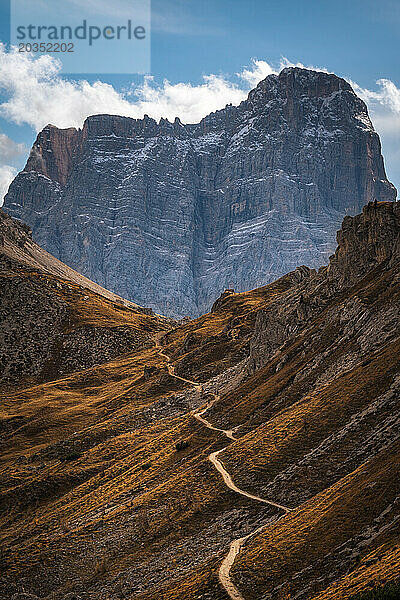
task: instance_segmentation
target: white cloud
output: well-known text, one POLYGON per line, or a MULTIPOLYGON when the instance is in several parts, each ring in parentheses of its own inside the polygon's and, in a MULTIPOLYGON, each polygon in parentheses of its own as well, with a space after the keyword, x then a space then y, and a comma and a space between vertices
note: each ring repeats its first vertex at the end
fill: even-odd
POLYGON ((400 90, 392 81, 385 79, 381 79, 377 81, 378 91, 373 91, 360 87, 356 82, 351 82, 353 89, 368 105, 370 113, 375 116, 375 121, 379 129, 386 134, 393 132, 393 127, 398 135, 400 132, 400 90))
POLYGON ((6 135, 4 133, 0 133, 0 161, 11 161, 21 156, 27 152, 26 146, 22 143, 17 143, 12 140, 6 135))
POLYGON ((284 68, 291 67, 295 67, 317 71, 318 71, 326 73, 332 73, 326 69, 326 68, 314 66, 315 65, 307 65, 307 66, 300 62, 294 63, 285 57, 283 57, 280 62, 280 71, 284 68))
POLYGON ((253 59, 251 68, 245 69, 241 72, 235 74, 240 78, 250 85, 251 88, 255 87, 259 82, 269 75, 273 74, 277 74, 283 69, 289 67, 296 67, 328 73, 327 69, 310 65, 306 66, 300 62, 294 63, 285 57, 282 57, 276 70, 267 61, 261 60, 253 59))
POLYGON ((0 133, 0 206, 4 196, 7 193, 9 185, 14 178, 17 172, 16 164, 17 164, 20 157, 27 153, 27 149, 24 144, 15 142, 3 133, 0 133))
POLYGON ((17 170, 13 167, 9 165, 0 165, 0 205, 3 199, 7 192, 10 184, 17 174, 17 170))
POLYGON ((245 86, 233 83, 223 76, 212 75, 204 76, 202 84, 196 85, 182 83, 172 84, 166 80, 159 86, 154 83, 151 77, 147 77, 143 85, 124 93, 118 92, 110 85, 100 81, 91 84, 84 80, 76 81, 68 81, 60 77, 60 63, 55 59, 47 55, 36 58, 13 51, 8 52, 0 45, 0 88, 7 96, 9 100, 0 105, 0 116, 17 124, 29 124, 37 131, 41 130, 46 124, 51 123, 59 127, 81 127, 87 115, 103 113, 118 114, 141 119, 146 114, 157 119, 164 117, 172 120, 178 115, 183 122, 196 122, 209 113, 223 107, 229 103, 237 104, 245 98, 249 89, 269 73, 274 71, 265 61, 254 61, 251 69, 246 69, 240 76, 241 80, 247 82, 245 86))
MULTIPOLYGON (((120 93, 112 86, 100 81, 91 84, 84 80, 73 81, 63 79, 60 74, 61 64, 52 57, 44 55, 39 57, 18 53, 15 49, 7 52, 4 45, 0 45, 0 90, 8 99, 0 105, 0 116, 14 123, 31 125, 37 132, 50 122, 59 127, 81 127, 87 115, 103 113, 118 114, 140 119, 146 114, 158 120, 162 117, 172 120, 177 116, 185 123, 197 122, 209 113, 222 108, 229 103, 236 105, 246 98, 248 91, 269 74, 276 73, 286 66, 305 66, 301 63, 293 63, 284 57, 276 68, 264 60, 253 60, 250 66, 237 73, 234 81, 222 75, 206 75, 200 84, 181 83, 173 84, 167 80, 158 86, 150 76, 146 78, 143 85, 120 93)), ((382 79, 377 82, 378 87, 375 91, 362 88, 351 81, 356 92, 367 102, 375 127, 381 135, 389 176, 400 182, 399 156, 400 152, 400 91, 392 81, 382 79)), ((324 68, 308 66, 314 69, 327 72, 324 68)))
POLYGON ((0 88, 9 100, 0 105, 0 116, 17 124, 30 124, 37 132, 50 122, 60 127, 80 126, 87 115, 101 112, 124 113, 128 111, 131 105, 110 85, 100 82, 90 84, 86 81, 71 82, 63 79, 59 76, 60 65, 57 60, 47 55, 36 58, 32 58, 14 51, 6 52, 3 45, 0 49, 0 88))
POLYGON ((151 77, 147 77, 143 85, 133 93, 138 98, 134 108, 140 115, 147 114, 157 120, 162 117, 172 120, 178 115, 183 122, 197 122, 211 112, 223 108, 229 103, 238 104, 245 99, 247 92, 219 75, 203 76, 203 83, 196 85, 182 83, 172 84, 165 79, 162 86, 155 86, 151 77))
POLYGON ((248 69, 244 69, 241 73, 237 73, 236 75, 243 80, 253 88, 263 79, 269 75, 277 73, 270 64, 263 60, 258 60, 254 59, 252 64, 252 68, 248 69))

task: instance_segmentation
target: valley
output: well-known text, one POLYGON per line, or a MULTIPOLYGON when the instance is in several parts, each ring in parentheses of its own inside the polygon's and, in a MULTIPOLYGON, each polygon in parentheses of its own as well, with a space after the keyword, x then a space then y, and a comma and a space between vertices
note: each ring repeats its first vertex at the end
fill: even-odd
MULTIPOLYGON (((233 584, 230 577, 230 570, 236 557, 245 541, 263 529, 263 525, 261 527, 244 537, 233 541, 230 547, 229 553, 222 563, 218 574, 220 582, 232 600, 243 600, 243 597, 233 584)), ((271 500, 267 500, 249 493, 238 488, 234 483, 230 475, 226 470, 221 462, 217 457, 225 448, 223 448, 210 454, 208 458, 215 468, 222 476, 224 482, 228 488, 245 497, 274 507, 279 509, 285 513, 290 512, 289 508, 277 504, 271 500)), ((218 431, 222 433, 230 440, 236 440, 233 434, 233 430, 227 430, 216 428, 203 417, 206 412, 219 398, 216 394, 211 394, 212 398, 211 402, 203 409, 199 412, 193 412, 194 417, 202 423, 209 429, 213 431, 218 431)), ((170 366, 170 362, 168 357, 164 352, 159 352, 159 355, 167 358, 169 373, 175 377, 198 388, 202 393, 202 386, 196 382, 185 379, 175 375, 173 366, 170 366)))
MULTIPOLYGON (((118 600, 229 600, 334 599, 349 600, 358 592, 399 579, 399 509, 400 489, 399 404, 400 216, 398 203, 370 202, 356 217, 346 217, 338 234, 338 246, 328 265, 316 270, 301 266, 268 285, 241 293, 226 289, 207 314, 193 320, 177 322, 90 288, 90 284, 71 280, 67 271, 49 272, 61 266, 48 258, 46 269, 35 260, 40 250, 18 222, 2 221, 1 297, 26 320, 31 309, 24 298, 39 298, 35 311, 38 329, 20 329, 21 349, 34 344, 37 371, 15 370, 0 386, 2 435, 0 508, 1 548, 0 600, 118 600), (88 365, 88 344, 80 351, 89 331, 93 352, 88 365), (46 338, 39 326, 45 317, 46 338)), ((0 338, 3 361, 11 354, 14 338, 0 338)), ((12 331, 15 322, 2 307, 3 324, 12 331)))

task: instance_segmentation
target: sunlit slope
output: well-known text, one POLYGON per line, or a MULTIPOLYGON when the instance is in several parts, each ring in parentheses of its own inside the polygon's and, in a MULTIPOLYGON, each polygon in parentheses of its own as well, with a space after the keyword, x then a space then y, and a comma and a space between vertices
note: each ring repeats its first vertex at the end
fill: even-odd
MULTIPOLYGON (((398 206, 382 205, 366 207, 363 215, 352 220, 339 236, 340 245, 328 268, 303 280, 258 308, 249 358, 241 364, 249 374, 208 411, 208 418, 218 426, 226 428, 236 427, 240 440, 229 445, 220 457, 238 485, 264 497, 296 508, 331 486, 336 494, 335 483, 363 466, 375 473, 376 457, 387 450, 392 462, 393 496, 381 490, 382 502, 378 507, 390 514, 388 529, 394 528, 398 518, 398 448, 394 442, 399 439, 400 421, 399 238, 398 206)), ((314 579, 322 580, 314 587, 319 591, 326 586, 328 597, 348 597, 351 593, 379 583, 380 578, 397 579, 400 567, 393 558, 397 541, 391 538, 386 568, 353 571, 348 555, 341 556, 341 570, 329 577, 329 561, 322 550, 319 577, 313 568, 314 555, 305 553, 304 565, 300 569, 312 570, 314 579), (336 576, 340 578, 350 568, 344 584, 338 583, 338 591, 330 591, 336 576)), ((264 558, 260 559, 259 587, 253 597, 250 568, 258 554, 238 562, 233 574, 240 590, 244 580, 243 594, 259 599, 262 592, 274 591, 273 598, 279 598, 282 591, 272 574, 261 575, 265 570, 264 558), (242 562, 248 569, 243 575, 240 570, 242 562)), ((361 512, 364 534, 360 543, 356 527, 351 531, 351 518, 346 531, 357 555, 374 548, 373 516, 369 519, 369 509, 366 503, 366 513, 361 512)), ((231 311, 221 305, 218 312, 232 325, 236 302, 240 312, 242 295, 228 295, 231 311)), ((291 593, 308 599, 309 591, 301 591, 301 574, 293 574, 296 582, 291 593)), ((328 515, 326 529, 335 529, 336 521, 328 515)), ((199 356, 201 349, 194 344, 192 355, 199 356)), ((188 352, 177 362, 185 367, 188 352)), ((360 499, 363 495, 364 483, 360 482, 360 499)), ((191 373, 189 366, 183 373, 191 373)), ((246 558, 246 548, 241 555, 246 558)))
POLYGON ((238 531, 246 532, 254 523, 275 513, 267 508, 262 510, 252 502, 243 501, 227 489, 206 456, 221 445, 220 436, 202 428, 188 410, 202 403, 199 392, 169 376, 164 363, 152 349, 142 353, 81 372, 57 381, 16 392, 9 398, 4 396, 3 422, 15 427, 14 432, 8 432, 3 456, 1 506, 3 564, 7 585, 22 578, 30 580, 30 589, 61 598, 71 588, 104 594, 115 586, 115 577, 124 572, 118 584, 136 595, 152 588, 179 587, 176 581, 182 578, 194 588, 198 583, 209 590, 210 598, 225 597, 219 590, 215 571, 232 536, 238 531), (183 441, 188 445, 182 450, 176 450, 176 444, 183 441), (155 369, 150 376, 144 374, 151 366, 155 369))
MULTIPOLYGON (((240 294, 229 291, 216 301, 211 312, 185 324, 171 323, 135 308, 127 309, 69 283, 66 291, 58 287, 59 281, 22 268, 23 278, 36 277, 38 293, 53 280, 54 296, 62 293, 74 326, 87 338, 90 327, 103 330, 125 327, 138 334, 138 343, 99 364, 5 389, 1 393, 1 426, 3 435, 0 502, 1 546, 0 600, 7 600, 22 588, 42 599, 69 600, 68 592, 87 600, 229 600, 218 581, 218 571, 232 541, 266 526, 244 545, 231 570, 232 579, 246 600, 281 600, 289 595, 304 600, 346 600, 357 591, 398 576, 400 352, 399 299, 400 222, 398 205, 380 204, 367 206, 362 215, 347 219, 338 235, 339 246, 328 267, 315 271, 302 267, 266 287, 240 294), (238 487, 294 509, 277 521, 282 512, 230 491, 207 457, 210 453, 226 447, 219 457, 238 487), (235 428, 236 441, 203 426, 193 415, 212 398, 216 401, 204 416, 211 424, 224 429, 235 428), (166 357, 171 357, 176 374, 203 384, 201 389, 172 375, 166 357)), ((68 339, 69 329, 64 328, 61 341, 68 339)))
POLYGON ((258 312, 279 300, 284 300, 286 292, 295 286, 304 273, 308 276, 315 271, 302 267, 299 272, 295 271, 266 286, 242 293, 236 293, 232 290, 228 290, 215 302, 211 312, 172 330, 163 338, 163 344, 175 362, 177 373, 192 377, 200 381, 206 381, 230 367, 247 358, 258 312))
POLYGON ((306 502, 298 509, 251 540, 234 565, 233 576, 248 599, 264 598, 265 592, 272 598, 278 598, 281 591, 303 598, 317 600, 339 598, 345 600, 369 585, 396 579, 399 575, 400 537, 398 525, 400 484, 400 442, 391 444, 375 457, 306 502))

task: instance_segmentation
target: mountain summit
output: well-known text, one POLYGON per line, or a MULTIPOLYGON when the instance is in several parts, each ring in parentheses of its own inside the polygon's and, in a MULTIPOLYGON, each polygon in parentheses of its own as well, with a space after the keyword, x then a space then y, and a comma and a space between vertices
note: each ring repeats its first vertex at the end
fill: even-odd
POLYGON ((184 125, 177 118, 173 124, 163 118, 159 123, 148 117, 138 120, 119 116, 97 115, 87 118, 82 129, 59 129, 49 124, 38 136, 24 170, 14 180, 5 199, 5 211, 31 225, 35 240, 56 257, 113 292, 171 316, 196 315, 209 309, 223 288, 250 289, 273 280, 303 263, 315 268, 327 261, 335 246, 335 234, 344 215, 357 213, 369 201, 393 201, 397 193, 386 177, 379 138, 370 121, 366 106, 346 81, 334 75, 298 68, 286 68, 278 75, 270 75, 255 88, 239 106, 229 106, 204 118, 200 123, 184 125))

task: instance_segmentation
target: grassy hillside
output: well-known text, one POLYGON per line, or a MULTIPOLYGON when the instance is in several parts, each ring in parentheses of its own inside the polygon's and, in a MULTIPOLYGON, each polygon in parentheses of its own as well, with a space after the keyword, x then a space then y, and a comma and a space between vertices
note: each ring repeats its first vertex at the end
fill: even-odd
POLYGON ((189 323, 171 323, 136 306, 127 306, 58 276, 9 262, 0 275, 15 287, 6 287, 11 316, 17 308, 22 321, 27 309, 37 311, 39 346, 34 344, 30 327, 19 331, 19 353, 32 346, 32 358, 43 352, 37 375, 29 380, 25 375, 0 391, 2 441, 0 502, 1 552, 0 600, 25 591, 47 600, 93 600, 228 600, 217 574, 232 541, 262 529, 244 542, 229 575, 245 600, 349 600, 358 594, 398 580, 400 559, 399 518, 400 447, 399 443, 400 355, 399 304, 400 210, 387 205, 366 208, 363 214, 347 221, 331 264, 317 273, 303 267, 267 286, 241 294, 227 292, 216 302, 211 312, 189 323), (208 458, 209 454, 225 447, 218 457, 239 488, 292 508, 288 514, 229 489, 208 458), (235 441, 203 425, 193 414, 211 403, 203 416, 216 427, 234 429, 235 441), (127 332, 122 353, 118 352, 120 331, 127 332), (16 302, 29 291, 32 302, 16 302), (49 344, 49 326, 57 332, 49 344), (202 382, 201 390, 187 380, 202 382))

